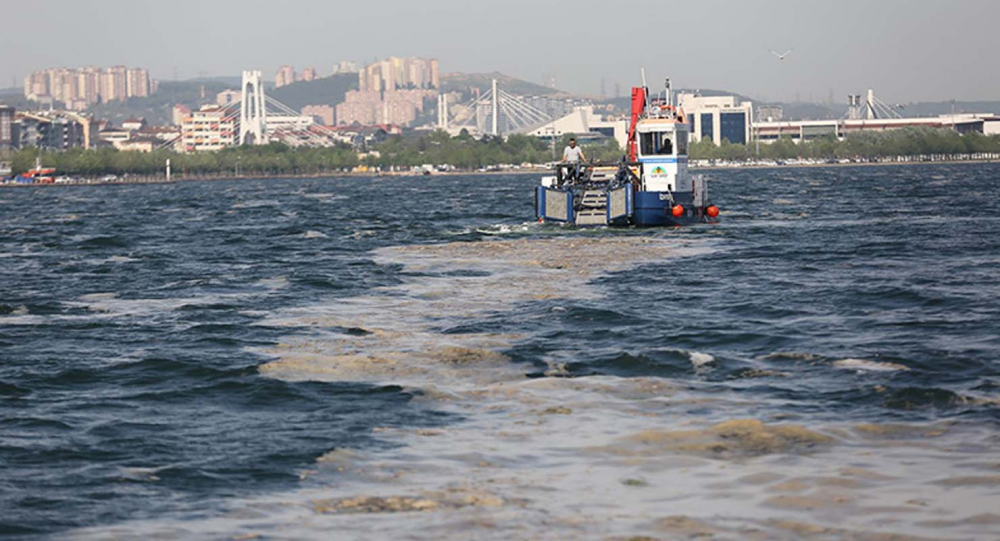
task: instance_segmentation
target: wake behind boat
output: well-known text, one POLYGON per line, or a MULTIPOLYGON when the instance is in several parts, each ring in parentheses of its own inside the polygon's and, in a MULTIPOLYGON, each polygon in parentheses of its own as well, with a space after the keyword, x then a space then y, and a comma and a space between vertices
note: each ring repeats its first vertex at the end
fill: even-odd
POLYGON ((689 174, 688 167, 689 126, 683 112, 673 105, 670 84, 668 79, 662 96, 650 100, 646 85, 632 89, 631 118, 626 156, 616 167, 582 163, 562 163, 557 165, 555 175, 543 177, 535 193, 536 217, 539 221, 587 226, 675 226, 702 223, 715 223, 719 213, 718 207, 711 204, 703 177, 689 174))

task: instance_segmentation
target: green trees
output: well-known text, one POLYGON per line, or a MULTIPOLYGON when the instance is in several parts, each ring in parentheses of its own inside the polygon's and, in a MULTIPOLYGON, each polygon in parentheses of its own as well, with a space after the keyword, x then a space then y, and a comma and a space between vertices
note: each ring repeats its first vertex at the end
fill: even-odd
POLYGON ((550 146, 537 138, 525 135, 511 135, 506 139, 487 136, 478 140, 465 133, 452 137, 440 130, 417 137, 394 136, 374 147, 380 156, 371 160, 370 164, 385 167, 409 167, 427 164, 447 164, 462 169, 473 169, 487 166, 503 164, 541 163, 551 161, 550 146))
MULTIPOLYGON (((767 160, 786 160, 799 158, 826 159, 858 158, 867 159, 886 157, 943 154, 949 155, 983 153, 1000 153, 1000 137, 989 137, 979 133, 960 134, 952 130, 917 127, 912 127, 889 131, 874 131, 849 134, 844 140, 838 140, 833 134, 798 143, 787 137, 760 146, 759 158, 767 160)), ((704 140, 690 145, 689 150, 692 159, 741 161, 758 156, 754 145, 732 144, 725 140, 721 146, 714 145, 711 141, 704 140)))
MULTIPOLYGON (((475 139, 465 132, 453 137, 442 131, 435 131, 416 136, 393 136, 371 147, 372 151, 361 159, 355 149, 346 145, 329 148, 294 148, 279 144, 230 148, 212 153, 179 154, 169 151, 156 151, 151 153, 123 152, 108 148, 93 150, 72 149, 64 152, 52 152, 29 148, 6 153, 16 175, 34 167, 36 156, 41 155, 43 167, 55 167, 60 175, 99 176, 108 174, 125 175, 162 175, 167 158, 171 160, 175 175, 263 176, 268 175, 322 175, 348 171, 359 165, 371 167, 405 169, 426 164, 437 165, 448 164, 465 171, 503 164, 546 163, 560 158, 569 136, 555 143, 555 159, 552 143, 527 135, 510 135, 506 139, 490 137, 475 139)), ((893 131, 855 133, 841 141, 831 135, 797 144, 787 137, 760 147, 759 159, 786 160, 798 158, 825 159, 869 159, 881 157, 944 154, 1000 153, 1000 137, 990 137, 977 133, 962 135, 950 130, 909 128, 893 131)), ((756 147, 725 142, 719 147, 710 141, 701 141, 688 146, 691 159, 742 161, 758 156, 756 147)), ((582 145, 589 159, 608 164, 617 162, 624 154, 615 140, 582 145)))

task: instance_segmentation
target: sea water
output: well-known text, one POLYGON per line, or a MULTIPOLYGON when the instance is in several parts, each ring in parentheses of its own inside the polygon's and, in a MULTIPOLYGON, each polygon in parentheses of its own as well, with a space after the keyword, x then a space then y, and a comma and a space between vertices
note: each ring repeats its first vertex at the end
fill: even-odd
POLYGON ((980 539, 1000 536, 1000 170, 997 165, 853 167, 706 172, 713 201, 723 209, 721 224, 672 229, 570 229, 532 222, 533 175, 235 181, 159 185, 19 188, 0 191, 0 535, 17 537, 132 538, 549 539, 709 538, 730 539, 872 538, 980 539))

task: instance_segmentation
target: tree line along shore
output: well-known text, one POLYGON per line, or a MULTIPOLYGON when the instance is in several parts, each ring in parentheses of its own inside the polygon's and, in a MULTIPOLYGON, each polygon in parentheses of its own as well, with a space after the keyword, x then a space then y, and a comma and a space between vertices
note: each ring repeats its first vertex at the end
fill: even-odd
MULTIPOLYGON (((526 135, 476 139, 465 133, 454 136, 439 131, 414 137, 393 137, 362 151, 346 146, 327 148, 290 147, 279 144, 227 148, 217 152, 185 154, 162 150, 149 153, 117 151, 109 148, 93 150, 74 149, 56 152, 27 148, 0 155, 0 159, 10 162, 13 174, 20 174, 34 167, 39 157, 43 167, 56 169, 58 175, 93 177, 111 175, 155 178, 163 175, 166 161, 170 160, 174 177, 197 178, 263 176, 302 176, 373 171, 405 170, 426 165, 445 166, 460 171, 475 171, 507 164, 545 164, 559 159, 567 138, 554 144, 526 135)), ((786 138, 767 144, 735 144, 724 141, 720 147, 707 140, 689 145, 690 159, 705 162, 724 161, 728 163, 800 160, 839 160, 876 161, 880 159, 933 155, 951 156, 1000 153, 1000 137, 973 133, 963 135, 951 130, 909 128, 892 131, 851 134, 841 141, 831 136, 798 143, 786 138)), ((624 153, 613 139, 600 143, 582 144, 588 159, 608 164, 617 163, 624 153)))

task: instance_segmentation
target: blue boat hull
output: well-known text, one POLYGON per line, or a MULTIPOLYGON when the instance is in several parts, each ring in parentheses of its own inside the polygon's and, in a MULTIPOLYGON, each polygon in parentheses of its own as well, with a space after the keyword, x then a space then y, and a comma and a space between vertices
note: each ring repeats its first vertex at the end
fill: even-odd
POLYGON ((619 199, 620 205, 615 208, 616 213, 609 207, 599 214, 599 219, 593 220, 593 214, 582 223, 577 216, 581 193, 563 189, 549 189, 539 186, 536 190, 535 204, 536 208, 536 216, 540 221, 567 224, 574 224, 580 227, 601 226, 669 227, 717 222, 705 215, 704 209, 695 207, 692 194, 688 193, 653 192, 633 192, 629 190, 625 199, 619 199), (673 206, 680 204, 686 210, 680 218, 673 215, 673 206))
POLYGON ((636 192, 635 197, 635 205, 634 214, 631 219, 633 225, 644 227, 664 227, 688 225, 709 222, 708 218, 702 214, 699 209, 694 208, 692 194, 684 194, 674 193, 672 201, 669 192, 636 192), (678 218, 673 216, 671 207, 675 204, 679 204, 685 207, 685 214, 678 218))

